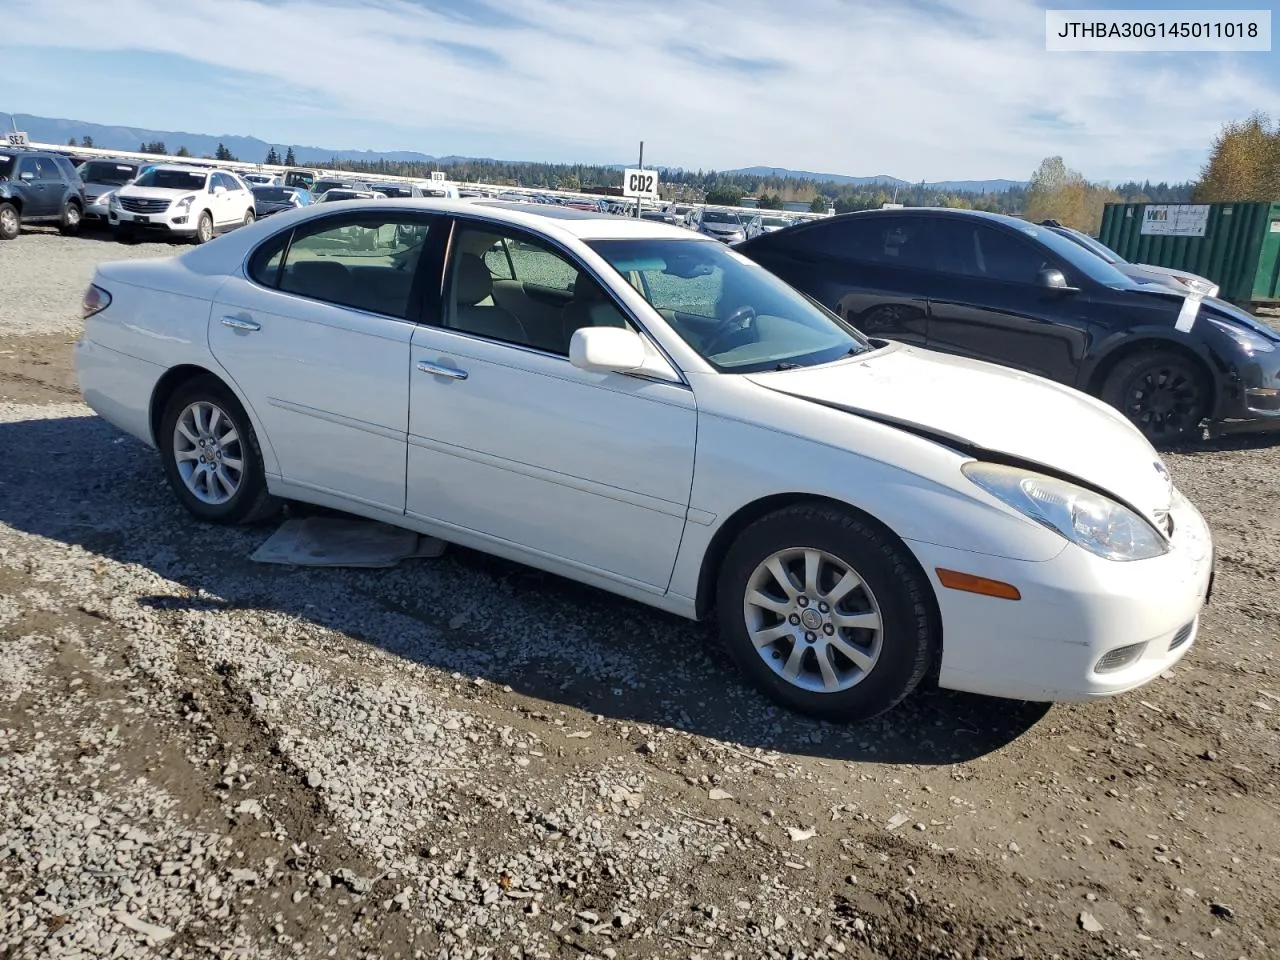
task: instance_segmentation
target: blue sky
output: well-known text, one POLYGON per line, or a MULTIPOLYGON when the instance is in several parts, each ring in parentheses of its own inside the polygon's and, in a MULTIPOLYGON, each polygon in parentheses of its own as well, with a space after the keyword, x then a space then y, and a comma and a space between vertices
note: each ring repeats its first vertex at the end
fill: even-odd
MULTIPOLYGON (((705 169, 763 164, 854 175, 891 174, 909 179, 1026 178, 1043 157, 1058 154, 1094 180, 1183 179, 1195 176, 1221 123, 1280 104, 1280 53, 1190 54, 1063 54, 1044 51, 1044 8, 1204 9, 1212 1, 1130 0, 1126 3, 1014 0, 116 0, 5 0, 0 110, 155 129, 239 135, 339 149, 403 150, 549 161, 626 162, 644 138, 647 161, 705 169)), ((1273 4, 1227 1, 1217 5, 1273 9, 1273 4)))

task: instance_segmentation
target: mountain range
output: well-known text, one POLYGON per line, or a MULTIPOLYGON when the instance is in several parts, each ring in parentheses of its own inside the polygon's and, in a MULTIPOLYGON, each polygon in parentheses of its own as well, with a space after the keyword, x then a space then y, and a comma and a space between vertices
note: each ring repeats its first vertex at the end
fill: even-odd
MULTIPOLYGON (((291 148, 299 164, 322 165, 332 160, 351 161, 390 161, 432 164, 453 164, 482 158, 455 156, 436 156, 413 151, 336 150, 302 144, 273 144, 255 137, 226 134, 217 136, 179 131, 165 131, 14 113, 12 118, 17 128, 26 132, 32 142, 64 145, 71 138, 81 141, 91 136, 94 147, 136 152, 140 144, 160 141, 172 152, 183 146, 195 157, 213 156, 221 144, 235 156, 250 162, 260 162, 273 147, 281 157, 291 148)), ((862 186, 909 187, 919 185, 888 175, 863 177, 762 166, 749 166, 720 172, 753 176, 773 176, 862 186)), ((1023 181, 994 179, 926 182, 924 187, 946 191, 998 193, 1026 185, 1023 181)), ((612 165, 621 170, 626 164, 612 165)))

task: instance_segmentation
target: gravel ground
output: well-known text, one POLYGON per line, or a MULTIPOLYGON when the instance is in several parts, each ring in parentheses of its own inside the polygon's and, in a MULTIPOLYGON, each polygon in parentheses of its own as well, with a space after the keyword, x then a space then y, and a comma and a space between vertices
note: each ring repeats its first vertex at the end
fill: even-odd
POLYGON ((1278 954, 1280 667, 1273 652, 1280 626, 1280 450, 1267 436, 1218 441, 1168 459, 1178 482, 1214 526, 1219 552, 1218 586, 1196 647, 1166 678, 1121 699, 1080 706, 1041 707, 927 690, 887 717, 855 728, 812 722, 773 708, 739 683, 706 629, 537 572, 459 549, 383 572, 258 567, 245 559, 272 528, 214 529, 193 524, 167 493, 155 454, 94 418, 70 393, 74 305, 97 257, 170 253, 30 234, 0 248, 0 282, 8 293, 0 320, 0 813, 0 959, 134 957, 416 957, 915 958, 1269 957, 1278 954))

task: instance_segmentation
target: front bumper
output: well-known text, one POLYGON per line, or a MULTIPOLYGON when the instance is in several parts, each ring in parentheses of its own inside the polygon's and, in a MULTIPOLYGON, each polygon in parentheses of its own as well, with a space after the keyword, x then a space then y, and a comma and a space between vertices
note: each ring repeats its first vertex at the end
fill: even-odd
POLYGON ((128 231, 166 233, 183 236, 195 236, 199 214, 193 216, 189 210, 178 210, 171 206, 168 210, 153 214, 138 214, 130 211, 117 209, 110 211, 108 222, 113 229, 128 231))
POLYGON ((97 198, 87 198, 83 215, 85 220, 90 221, 103 222, 109 220, 109 196, 97 198))
POLYGON ((1070 544, 1054 559, 1042 562, 1013 561, 915 541, 908 542, 933 582, 942 618, 943 650, 939 681, 941 687, 994 696, 1035 701, 1075 701, 1113 695, 1141 686, 1163 673, 1193 646, 1199 627, 1199 616, 1210 589, 1214 562, 1211 535, 1197 509, 1179 495, 1172 509, 1174 531, 1169 553, 1149 560, 1125 562, 1108 561, 1070 544), (937 567, 967 572, 1016 585, 1022 599, 1010 601, 944 588, 936 577, 937 567))

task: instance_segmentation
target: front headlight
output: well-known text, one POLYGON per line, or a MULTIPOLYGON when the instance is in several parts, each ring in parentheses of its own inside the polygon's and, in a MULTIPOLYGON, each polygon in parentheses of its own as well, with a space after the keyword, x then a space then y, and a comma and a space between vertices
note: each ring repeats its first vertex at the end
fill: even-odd
POLYGON ((1275 350, 1275 344, 1259 333, 1248 328, 1217 317, 1207 316, 1208 322, 1232 339, 1235 343, 1248 353, 1271 352, 1275 350))
POLYGON ((973 460, 962 467, 962 472, 974 483, 1021 514, 1057 532, 1069 541, 1103 558, 1119 561, 1148 559, 1168 552, 1166 543, 1149 522, 1128 508, 1106 497, 1071 483, 1023 469, 973 460))
POLYGON ((113 210, 118 210, 120 206, 118 195, 114 193, 110 194, 109 208, 113 210))
POLYGON ((190 195, 179 200, 176 205, 176 209, 179 211, 188 211, 196 198, 195 195, 190 195))

